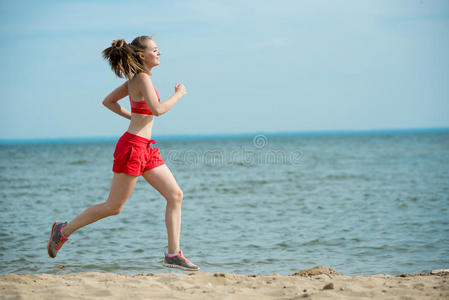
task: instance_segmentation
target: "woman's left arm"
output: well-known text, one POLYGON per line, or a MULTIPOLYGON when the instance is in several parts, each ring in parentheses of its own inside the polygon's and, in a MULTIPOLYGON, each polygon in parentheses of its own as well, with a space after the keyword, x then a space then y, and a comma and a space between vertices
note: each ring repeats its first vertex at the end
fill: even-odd
POLYGON ((131 119, 131 113, 117 103, 119 100, 125 97, 129 94, 128 91, 128 81, 127 81, 121 85, 113 91, 108 95, 107 95, 103 101, 103 105, 110 109, 112 111, 128 119, 131 119))

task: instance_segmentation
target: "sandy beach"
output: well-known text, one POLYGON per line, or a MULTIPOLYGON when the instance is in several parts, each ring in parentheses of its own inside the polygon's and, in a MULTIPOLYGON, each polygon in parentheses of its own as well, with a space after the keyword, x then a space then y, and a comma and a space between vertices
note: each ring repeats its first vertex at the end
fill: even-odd
POLYGON ((435 270, 429 273, 411 274, 403 274, 396 276, 385 274, 380 274, 368 276, 347 276, 322 266, 318 266, 313 268, 299 271, 288 276, 275 274, 267 275, 245 275, 222 273, 208 273, 202 272, 192 273, 134 274, 136 275, 92 272, 82 273, 72 273, 59 275, 41 274, 6 274, 0 275, 0 299, 96 299, 100 298, 115 299, 265 299, 420 299, 449 299, 449 270, 435 270))

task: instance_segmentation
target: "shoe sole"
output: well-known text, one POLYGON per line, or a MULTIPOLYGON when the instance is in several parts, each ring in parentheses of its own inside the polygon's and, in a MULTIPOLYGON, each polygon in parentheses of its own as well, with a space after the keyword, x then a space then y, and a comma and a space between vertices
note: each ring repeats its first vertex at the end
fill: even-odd
POLYGON ((54 222, 52 228, 50 238, 48 242, 47 247, 48 255, 52 258, 56 257, 56 255, 52 256, 51 252, 50 251, 50 243, 51 243, 55 228, 57 224, 57 222, 54 222))
POLYGON ((179 265, 169 264, 163 263, 162 265, 165 267, 169 268, 173 268, 180 269, 186 271, 197 271, 201 268, 198 267, 197 269, 187 268, 189 267, 184 267, 179 265))

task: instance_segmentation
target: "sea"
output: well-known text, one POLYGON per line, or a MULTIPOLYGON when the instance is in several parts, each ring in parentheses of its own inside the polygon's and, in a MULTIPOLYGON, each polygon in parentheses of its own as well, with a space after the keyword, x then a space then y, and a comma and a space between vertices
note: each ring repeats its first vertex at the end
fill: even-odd
MULTIPOLYGON (((222 272, 244 274, 291 274, 299 270, 323 265, 346 275, 359 275, 416 273, 449 267, 449 130, 434 131, 374 132, 353 132, 306 134, 250 134, 239 136, 227 136, 154 138, 163 158, 183 191, 181 245, 184 254, 204 272, 222 272)), ((0 145, 0 273, 46 273, 55 274, 77 272, 152 273, 175 272, 162 266, 164 254, 168 249, 164 219, 166 200, 141 177, 120 214, 106 218, 82 228, 72 235, 54 259, 48 256, 46 248, 53 221, 69 221, 89 206, 103 202, 107 199, 112 177, 113 153, 117 139, 98 139, 76 140, 64 139, 21 143, 5 142, 0 145)))

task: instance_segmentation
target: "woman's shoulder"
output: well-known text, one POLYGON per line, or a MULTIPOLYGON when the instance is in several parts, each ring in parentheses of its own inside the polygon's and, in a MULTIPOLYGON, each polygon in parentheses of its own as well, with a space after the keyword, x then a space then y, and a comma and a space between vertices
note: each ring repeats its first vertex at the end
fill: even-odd
POLYGON ((151 79, 148 73, 141 72, 137 74, 129 81, 131 81, 137 83, 151 82, 151 79))

